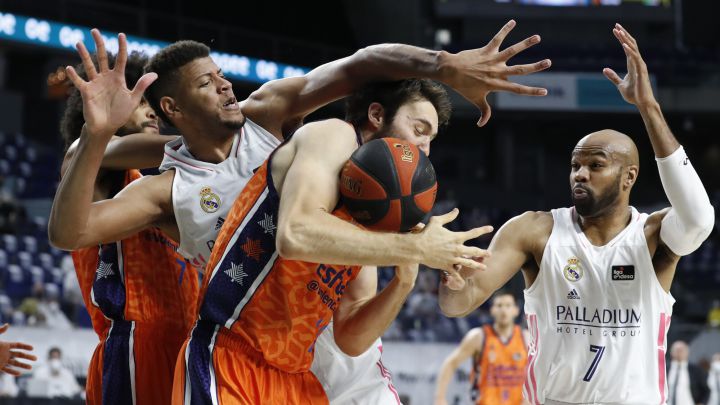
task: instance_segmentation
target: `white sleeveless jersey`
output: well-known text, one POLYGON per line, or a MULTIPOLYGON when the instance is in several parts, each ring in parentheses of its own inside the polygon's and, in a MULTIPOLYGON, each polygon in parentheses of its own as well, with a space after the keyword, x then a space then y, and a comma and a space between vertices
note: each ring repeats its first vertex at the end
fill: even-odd
POLYGON ((648 216, 631 207, 632 222, 609 243, 601 247, 593 246, 579 228, 574 207, 552 210, 554 225, 543 254, 538 277, 530 288, 525 290, 525 311, 532 339, 529 347, 528 364, 524 394, 531 404, 571 403, 576 404, 664 404, 667 398, 665 362, 666 342, 674 298, 663 290, 655 274, 643 229, 648 216))
POLYGON ((233 203, 257 168, 265 161, 280 142, 275 136, 247 118, 245 123, 235 138, 228 158, 223 162, 216 164, 200 161, 194 158, 184 144, 182 138, 169 142, 165 148, 165 155, 159 171, 174 169, 175 173, 172 188, 172 200, 175 217, 179 230, 180 237, 179 252, 202 272, 210 257, 211 251, 219 231, 233 203))
POLYGON ((368 351, 356 357, 348 356, 335 344, 333 332, 333 323, 331 322, 318 337, 315 344, 314 357, 311 370, 323 386, 329 401, 330 405, 396 405, 401 404, 399 395, 392 383, 390 372, 385 368, 381 360, 382 348, 382 343, 379 338, 368 351))

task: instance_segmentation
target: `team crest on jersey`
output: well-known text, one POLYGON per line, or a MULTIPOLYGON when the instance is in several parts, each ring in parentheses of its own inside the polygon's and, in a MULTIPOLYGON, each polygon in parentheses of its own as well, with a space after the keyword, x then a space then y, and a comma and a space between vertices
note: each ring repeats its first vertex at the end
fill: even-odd
POLYGON ((200 205, 203 210, 208 213, 214 213, 220 208, 221 204, 221 199, 217 194, 212 191, 210 187, 207 186, 200 189, 200 205))
POLYGON ((581 279, 583 275, 583 270, 580 264, 579 258, 572 257, 568 260, 568 264, 563 268, 564 277, 569 281, 573 282, 577 281, 581 279))

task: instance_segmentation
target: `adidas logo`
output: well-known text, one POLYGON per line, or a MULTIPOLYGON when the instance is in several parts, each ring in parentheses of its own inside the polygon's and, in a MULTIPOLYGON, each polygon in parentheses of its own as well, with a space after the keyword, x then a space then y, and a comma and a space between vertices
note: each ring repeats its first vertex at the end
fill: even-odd
POLYGON ((219 230, 221 228, 225 221, 221 216, 216 223, 215 226, 215 230, 219 230))
POLYGON ((570 299, 580 299, 580 297, 576 290, 574 289, 573 289, 568 293, 567 298, 570 299))

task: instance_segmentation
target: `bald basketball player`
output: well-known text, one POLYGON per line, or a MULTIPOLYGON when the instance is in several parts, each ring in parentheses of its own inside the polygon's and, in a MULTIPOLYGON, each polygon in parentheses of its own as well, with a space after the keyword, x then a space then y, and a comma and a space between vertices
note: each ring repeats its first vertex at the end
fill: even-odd
POLYGON ((606 404, 663 404, 667 397, 665 366, 666 338, 674 301, 669 292, 679 258, 696 250, 711 232, 714 222, 714 211, 702 183, 685 152, 671 132, 654 97, 647 69, 634 38, 619 24, 612 29, 627 57, 628 74, 622 80, 612 69, 604 68, 604 73, 628 103, 635 105, 643 118, 655 155, 661 180, 671 207, 649 214, 642 214, 629 204, 631 190, 639 174, 638 151, 631 138, 612 129, 590 133, 578 142, 571 155, 570 184, 574 206, 545 212, 527 212, 510 220, 495 235, 489 248, 492 257, 486 259, 487 271, 467 274, 466 278, 451 286, 444 284, 440 286, 440 307, 448 316, 464 316, 482 303, 521 268, 526 281, 525 310, 532 336, 524 393, 531 404, 601 403, 606 404))

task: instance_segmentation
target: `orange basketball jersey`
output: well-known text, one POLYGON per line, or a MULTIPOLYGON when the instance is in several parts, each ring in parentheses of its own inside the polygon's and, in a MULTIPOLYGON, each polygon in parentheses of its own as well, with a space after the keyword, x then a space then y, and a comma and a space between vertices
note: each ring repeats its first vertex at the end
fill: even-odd
MULTIPOLYGON (((76 250, 72 255, 83 298, 92 320, 93 327, 101 341, 96 350, 88 370, 87 399, 90 404, 139 404, 170 403, 173 373, 176 357, 194 322, 199 287, 197 270, 186 262, 177 252, 177 245, 156 228, 151 228, 114 243, 76 250)), ((141 177, 139 171, 130 169, 126 174, 124 186, 141 177)))
POLYGON ((473 356, 473 366, 471 374, 473 400, 479 405, 495 405, 499 404, 518 405, 522 404, 522 386, 524 382, 524 373, 527 361, 527 350, 520 326, 514 326, 512 336, 507 342, 503 342, 491 325, 483 325, 484 339, 482 349, 473 356))
MULTIPOLYGON (((308 370, 312 362, 316 338, 328 324, 348 283, 357 276, 361 267, 329 265, 287 260, 279 257, 276 247, 276 229, 279 201, 268 167, 270 159, 258 169, 232 207, 216 241, 204 278, 198 320, 185 350, 184 359, 179 359, 178 371, 184 363, 184 375, 176 371, 174 399, 182 397, 184 403, 198 405, 227 401, 239 401, 243 403, 288 403, 317 401, 305 395, 309 391, 317 391, 324 397, 321 386, 308 370), (297 375, 297 383, 280 383, 278 378, 286 379, 297 375), (255 392, 268 384, 274 388, 265 391, 262 398, 255 392), (237 352, 236 358, 227 358, 228 349, 237 352), (237 384, 217 383, 239 379, 244 380, 237 384), (243 371, 242 379, 232 370, 238 367, 243 371), (178 383, 184 385, 179 393, 178 383)), ((350 217, 344 210, 336 210, 333 214, 348 221, 350 217)))

